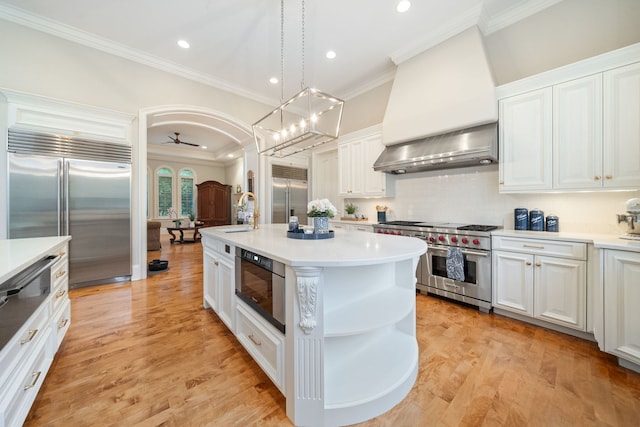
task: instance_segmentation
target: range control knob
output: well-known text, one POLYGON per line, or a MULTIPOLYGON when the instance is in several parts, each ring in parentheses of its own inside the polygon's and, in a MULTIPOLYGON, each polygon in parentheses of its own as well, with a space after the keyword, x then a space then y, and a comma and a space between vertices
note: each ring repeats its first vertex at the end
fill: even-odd
POLYGON ((456 243, 458 241, 457 237, 453 236, 455 237, 451 237, 451 242, 456 243))
POLYGON ((402 236, 402 232, 400 231, 399 230, 396 234, 400 236, 401 234, 402 236))
POLYGON ((389 232, 390 231, 386 230, 385 229, 384 234, 389 234, 389 232))
POLYGON ((438 236, 438 240, 441 242, 443 242, 445 240, 444 236, 438 236))
POLYGON ((479 245, 480 243, 478 239, 474 239, 473 242, 474 245, 479 245))
POLYGON ((396 232, 395 231, 391 231, 390 234, 392 235, 396 235, 396 232))
POLYGON ((378 229, 377 232, 378 234, 382 234, 383 233, 382 230, 378 229))
POLYGON ((462 243, 467 244, 469 242, 467 238, 465 237, 466 238, 462 238, 462 243))
POLYGON ((428 240, 430 241, 428 242, 433 242, 431 243, 435 242, 435 238, 431 236, 430 236, 428 240))

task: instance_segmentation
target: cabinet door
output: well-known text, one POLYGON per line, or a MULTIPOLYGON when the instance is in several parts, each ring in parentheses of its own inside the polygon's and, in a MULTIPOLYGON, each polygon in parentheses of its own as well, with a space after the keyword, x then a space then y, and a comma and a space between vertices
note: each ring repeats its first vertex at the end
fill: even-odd
POLYGON ((586 329, 586 284, 585 261, 542 256, 535 256, 534 301, 534 317, 550 322, 583 331, 586 329))
POLYGON ((533 315, 533 255, 521 253, 516 253, 497 251, 493 251, 493 305, 499 308, 529 316, 533 315))
POLYGON ((636 364, 640 363, 640 312, 638 308, 640 304, 640 253, 611 250, 605 250, 604 295, 605 351, 615 354, 636 364))
POLYGON ((218 315, 231 331, 234 332, 235 320, 234 322, 235 312, 235 285, 234 268, 233 264, 221 258, 218 265, 219 304, 218 315))
POLYGON ((626 187, 639 188, 640 182, 640 62, 608 71, 604 75, 604 187, 626 187))
POLYGON ((205 251, 203 255, 203 304, 205 308, 211 308, 217 312, 218 310, 218 269, 219 263, 217 257, 212 253, 205 251))
POLYGON ((338 146, 338 170, 339 192, 340 196, 349 196, 352 191, 352 184, 351 153, 350 144, 342 144, 338 146))
POLYGON ((552 88, 547 88, 500 100, 500 169, 500 191, 546 190, 551 188, 552 156, 552 88))
POLYGON ((364 153, 365 153, 363 140, 357 140, 350 143, 349 144, 351 152, 350 158, 351 162, 350 166, 351 172, 351 195, 364 195, 364 177, 363 173, 364 169, 364 153))
POLYGON ((558 189, 572 189, 601 188, 603 180, 602 167, 602 76, 599 74, 553 86, 553 188, 558 189))
POLYGON ((364 147, 364 166, 363 170, 364 192, 366 196, 383 196, 387 194, 386 182, 387 176, 385 173, 374 171, 373 166, 375 162, 382 152, 384 148, 381 134, 379 134, 368 138, 363 141, 364 147))

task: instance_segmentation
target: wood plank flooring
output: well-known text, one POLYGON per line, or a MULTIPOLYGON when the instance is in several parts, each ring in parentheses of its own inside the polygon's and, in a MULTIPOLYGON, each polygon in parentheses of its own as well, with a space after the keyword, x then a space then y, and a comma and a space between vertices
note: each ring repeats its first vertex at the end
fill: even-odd
MULTIPOLYGON (((72 324, 25 424, 34 426, 292 426, 285 414, 285 399, 213 312, 202 308, 202 244, 170 245, 163 235, 162 250, 148 253, 149 259, 169 259, 169 270, 141 281, 71 290, 72 324)), ((417 295, 417 326, 420 354, 419 378, 407 398, 390 411, 361 425, 369 426, 640 426, 640 375, 617 365, 615 358, 599 351, 596 344, 497 315, 479 313, 476 309, 421 295, 417 295)))

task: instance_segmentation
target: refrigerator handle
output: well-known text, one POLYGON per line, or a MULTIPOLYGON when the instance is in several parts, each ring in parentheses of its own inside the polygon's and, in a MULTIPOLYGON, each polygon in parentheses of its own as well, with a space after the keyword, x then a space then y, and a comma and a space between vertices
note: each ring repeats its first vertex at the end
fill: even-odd
POLYGON ((59 199, 60 209, 61 218, 60 225, 62 233, 59 235, 69 235, 69 163, 65 160, 61 160, 60 162, 62 170, 61 194, 61 198, 59 199))

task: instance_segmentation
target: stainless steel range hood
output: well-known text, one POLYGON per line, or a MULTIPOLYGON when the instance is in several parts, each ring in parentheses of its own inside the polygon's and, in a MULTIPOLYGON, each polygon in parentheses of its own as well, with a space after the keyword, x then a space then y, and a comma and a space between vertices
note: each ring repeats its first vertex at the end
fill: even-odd
POLYGON ((481 34, 477 27, 472 27, 424 52, 398 64, 382 127, 383 142, 387 147, 374 165, 374 170, 392 173, 416 172, 425 170, 453 168, 493 163, 498 159, 497 132, 498 106, 492 74, 485 53, 481 34))
POLYGON ((390 146, 386 148, 374 164, 374 170, 395 174, 399 174, 422 171, 484 165, 495 163, 498 158, 497 122, 480 126, 390 146))

